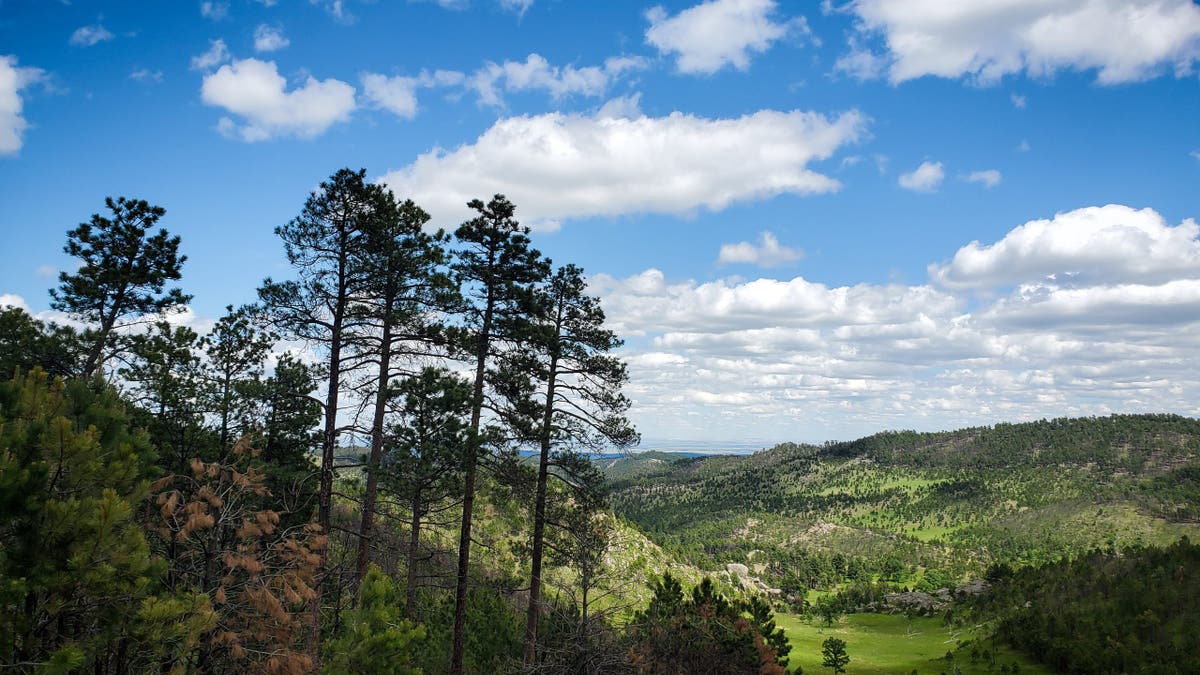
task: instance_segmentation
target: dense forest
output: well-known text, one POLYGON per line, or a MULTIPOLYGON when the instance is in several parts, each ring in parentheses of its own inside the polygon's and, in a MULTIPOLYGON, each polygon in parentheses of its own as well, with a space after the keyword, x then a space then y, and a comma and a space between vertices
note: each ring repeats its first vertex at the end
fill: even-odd
POLYGON ((664 452, 621 454, 639 442, 622 389, 628 375, 597 299, 589 295, 583 269, 545 259, 503 195, 468 204, 476 215, 451 233, 431 229, 421 208, 346 168, 330 176, 276 232, 293 274, 263 281, 252 304, 232 306, 203 333, 182 322, 184 254, 181 239, 160 226, 164 208, 122 197, 67 233, 64 251, 80 263, 49 292, 62 323, 47 323, 18 308, 0 308, 0 669, 34 673, 475 673, 785 673, 815 666, 838 672, 874 672, 870 644, 912 642, 935 623, 949 637, 925 636, 938 654, 920 654, 918 671, 1189 672, 1195 670, 1200 549, 1184 538, 1200 534, 1200 421, 1166 414, 1047 420, 938 433, 892 432, 819 446, 785 443, 752 455, 681 458, 664 452), (856 625, 876 627, 869 641, 839 637, 856 625))
POLYGON ((44 323, 16 307, 0 312, 0 471, 0 666, 20 672, 408 673, 413 672, 675 672, 660 655, 661 622, 717 610, 727 616, 729 653, 712 667, 750 673, 776 663, 783 649, 755 646, 780 640, 766 605, 726 599, 716 590, 641 614, 618 594, 605 555, 621 526, 606 512, 604 478, 586 452, 635 446, 639 436, 626 417, 625 366, 611 354, 620 344, 576 265, 556 266, 537 251, 504 196, 469 203, 476 215, 450 234, 429 229, 423 209, 366 180, 365 171, 339 170, 310 195, 295 218, 275 229, 294 276, 263 281, 254 304, 232 307, 204 335, 176 319, 190 297, 178 285, 187 259, 179 238, 158 225, 166 210, 138 199, 107 199, 106 210, 68 232, 64 250, 80 263, 49 294, 64 323, 44 323), (756 622, 740 621, 743 606, 756 622))

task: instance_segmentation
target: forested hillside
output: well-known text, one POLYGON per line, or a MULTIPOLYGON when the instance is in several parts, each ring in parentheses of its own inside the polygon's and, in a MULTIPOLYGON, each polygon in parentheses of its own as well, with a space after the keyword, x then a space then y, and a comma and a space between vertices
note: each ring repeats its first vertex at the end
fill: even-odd
POLYGON ((1101 418, 1058 419, 936 433, 886 432, 854 441, 814 445, 781 444, 753 455, 694 458, 630 457, 614 478, 613 506, 681 558, 777 599, 780 606, 809 618, 786 623, 794 643, 809 644, 826 626, 854 639, 870 673, 888 663, 976 672, 1028 668, 1033 661, 1067 672, 1130 672, 1157 665, 1169 672, 1188 672, 1192 627, 1198 619, 1191 581, 1197 571, 1194 546, 1179 538, 1200 535, 1197 507, 1200 503, 1200 420, 1170 415, 1118 415, 1101 418), (913 616, 942 616, 948 650, 945 659, 934 659, 918 637, 936 627, 913 628, 913 616), (910 617, 906 632, 868 618, 878 613, 910 617))
POLYGON ((614 504, 618 511, 698 562, 741 561, 749 551, 800 542, 806 550, 876 558, 894 555, 906 564, 946 570, 956 575, 981 570, 994 558, 1022 562, 1049 560, 1109 543, 1166 543, 1196 529, 1196 475, 1200 450, 1200 420, 1168 415, 1124 415, 1101 418, 1063 419, 936 433, 886 432, 855 441, 812 446, 785 443, 752 455, 656 461, 642 468, 624 467, 625 477, 614 476, 614 504))
POLYGON ((607 508, 608 486, 589 453, 637 445, 639 435, 627 418, 626 365, 611 353, 621 345, 576 265, 555 266, 538 251, 504 196, 469 202, 474 215, 451 234, 427 228, 428 214, 357 172, 343 168, 310 194, 295 218, 276 227, 292 278, 263 280, 253 304, 231 307, 203 334, 182 322, 184 250, 181 239, 158 225, 166 210, 138 199, 107 199, 106 210, 68 231, 64 251, 79 262, 49 294, 63 324, 47 323, 16 307, 0 308, 0 670, 45 673, 273 673, 648 672, 663 667, 664 624, 719 615, 719 630, 735 629, 713 666, 727 672, 777 672, 786 649, 770 625, 771 608, 670 555, 607 508), (667 576, 705 590, 693 602, 644 611, 667 576))

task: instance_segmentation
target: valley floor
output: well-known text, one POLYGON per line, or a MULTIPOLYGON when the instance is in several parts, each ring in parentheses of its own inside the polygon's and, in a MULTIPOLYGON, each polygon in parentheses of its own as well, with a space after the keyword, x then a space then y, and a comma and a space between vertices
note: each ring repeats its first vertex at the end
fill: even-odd
POLYGON ((789 657, 789 670, 801 665, 804 673, 823 673, 831 671, 822 667, 822 644, 829 636, 845 640, 851 660, 846 673, 853 675, 928 673, 950 673, 956 664, 964 675, 1001 672, 999 667, 1019 664, 1019 673, 1035 675, 1052 672, 1016 652, 1001 645, 995 648, 995 664, 989 670, 989 661, 982 658, 982 652, 993 650, 990 642, 977 645, 981 656, 972 664, 970 645, 959 651, 958 646, 974 637, 960 628, 947 629, 940 618, 877 614, 849 614, 828 627, 820 620, 809 621, 798 615, 776 614, 776 623, 785 631, 792 647, 789 657), (949 661, 944 657, 948 651, 956 653, 954 661, 949 661))

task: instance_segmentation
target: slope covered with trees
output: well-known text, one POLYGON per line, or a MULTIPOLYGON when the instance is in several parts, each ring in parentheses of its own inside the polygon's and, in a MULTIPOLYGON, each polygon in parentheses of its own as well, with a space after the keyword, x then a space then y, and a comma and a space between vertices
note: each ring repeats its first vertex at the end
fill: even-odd
POLYGON ((180 238, 159 226, 167 211, 140 200, 108 199, 107 210, 67 233, 66 252, 82 261, 76 272, 63 274, 51 297, 80 329, 47 324, 16 308, 0 312, 0 666, 20 672, 466 672, 553 669, 587 672, 633 667, 626 624, 649 594, 651 581, 670 569, 696 584, 696 570, 678 566, 634 528, 607 513, 602 476, 581 452, 605 445, 627 446, 638 442, 621 391, 626 368, 610 353, 620 346, 577 266, 554 267, 536 249, 504 196, 470 203, 477 214, 452 234, 427 231, 428 214, 353 170, 338 170, 307 198, 296 218, 276 228, 294 274, 262 282, 255 304, 229 308, 206 335, 173 320, 188 296, 178 287, 186 260, 180 238), (538 450, 532 468, 516 450, 538 450))

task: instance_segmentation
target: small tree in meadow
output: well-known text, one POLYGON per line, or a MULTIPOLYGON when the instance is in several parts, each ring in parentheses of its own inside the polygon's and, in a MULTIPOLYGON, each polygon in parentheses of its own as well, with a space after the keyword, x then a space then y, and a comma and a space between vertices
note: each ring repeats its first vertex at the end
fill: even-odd
POLYGON ((843 640, 833 637, 829 637, 822 643, 823 667, 832 669, 836 673, 840 674, 845 672, 845 668, 851 660, 846 650, 846 644, 843 640))

